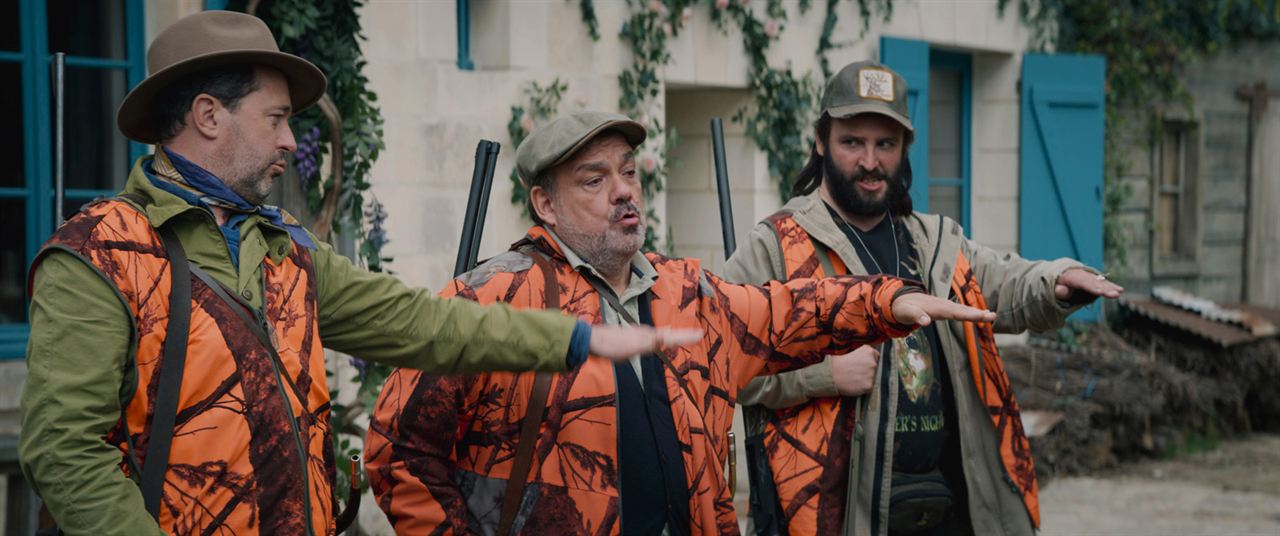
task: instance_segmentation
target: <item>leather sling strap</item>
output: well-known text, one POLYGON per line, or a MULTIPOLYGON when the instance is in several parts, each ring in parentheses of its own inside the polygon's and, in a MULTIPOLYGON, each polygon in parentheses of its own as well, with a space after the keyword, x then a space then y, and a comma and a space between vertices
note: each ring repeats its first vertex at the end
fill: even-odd
POLYGON ((815 256, 817 257, 824 272, 824 277, 832 277, 845 274, 838 274, 835 269, 831 257, 831 250, 811 236, 811 242, 815 250, 815 256))
POLYGON ((169 314, 147 451, 141 474, 140 485, 146 510, 158 520, 165 474, 167 470, 187 352, 191 310, 191 282, 188 262, 183 248, 171 226, 162 226, 158 231, 164 245, 170 268, 171 285, 169 299, 169 314))
MULTIPOLYGON (((551 385, 552 374, 547 372, 538 372, 535 376, 525 416, 523 420, 511 471, 507 483, 502 505, 498 530, 497 534, 505 536, 510 534, 521 505, 528 478, 551 385)), ((544 310, 560 310, 559 287, 555 270, 546 256, 530 245, 520 248, 521 252, 530 257, 544 275, 544 310)))

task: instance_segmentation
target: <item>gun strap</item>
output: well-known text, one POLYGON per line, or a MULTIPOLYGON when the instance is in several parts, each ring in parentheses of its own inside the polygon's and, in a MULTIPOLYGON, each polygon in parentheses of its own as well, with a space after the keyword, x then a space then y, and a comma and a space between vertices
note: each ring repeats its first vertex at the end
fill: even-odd
POLYGON ((158 231, 164 245, 170 268, 171 282, 169 300, 169 313, 158 384, 145 459, 142 470, 140 485, 147 511, 158 520, 165 474, 167 470, 187 352, 191 309, 191 281, 188 262, 183 248, 171 226, 162 226, 158 231))
MULTIPOLYGON (((546 406, 551 384, 552 373, 540 372, 535 374, 533 385, 523 421, 512 467, 507 483, 502 505, 497 534, 505 536, 510 534, 522 502, 546 406)), ((560 310, 559 286, 555 270, 548 258, 530 244, 518 250, 530 257, 544 275, 544 310, 560 310)))

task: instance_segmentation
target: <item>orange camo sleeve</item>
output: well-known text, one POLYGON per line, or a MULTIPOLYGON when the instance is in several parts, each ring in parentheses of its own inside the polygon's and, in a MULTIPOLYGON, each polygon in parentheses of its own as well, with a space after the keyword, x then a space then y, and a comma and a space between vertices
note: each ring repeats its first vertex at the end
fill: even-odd
POLYGON ((736 389, 741 389, 754 377, 800 368, 820 361, 824 356, 843 354, 866 344, 877 344, 889 338, 904 336, 917 326, 898 324, 892 316, 892 303, 897 292, 910 282, 887 276, 842 276, 820 279, 797 279, 786 282, 773 281, 762 286, 734 285, 708 274, 708 281, 715 290, 720 329, 729 349, 730 366, 736 389))
MULTIPOLYGON (((464 497, 454 478, 456 461, 453 457, 454 446, 465 422, 465 397, 476 376, 436 376, 409 369, 395 369, 386 381, 375 406, 365 443, 365 466, 370 485, 379 506, 391 521, 397 534, 467 533, 467 509, 464 497)), ((476 293, 455 279, 439 293, 441 297, 461 297, 474 299, 476 293)))
POLYGON ((415 534, 465 532, 467 514, 464 497, 453 479, 455 463, 451 456, 459 427, 458 401, 464 393, 466 378, 431 376, 409 369, 396 369, 386 381, 376 406, 365 442, 365 461, 368 478, 378 504, 391 521, 397 534, 415 534))

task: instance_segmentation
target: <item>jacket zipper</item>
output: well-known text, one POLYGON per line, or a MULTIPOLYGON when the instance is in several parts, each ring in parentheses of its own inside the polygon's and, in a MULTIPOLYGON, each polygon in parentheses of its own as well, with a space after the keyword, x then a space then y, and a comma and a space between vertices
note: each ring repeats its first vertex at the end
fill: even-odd
MULTIPOLYGON (((310 536, 315 536, 309 477, 309 458, 301 436, 301 432, 292 408, 284 383, 282 365, 275 346, 276 342, 274 331, 266 319, 265 311, 267 295, 264 276, 260 280, 260 295, 263 301, 261 309, 255 309, 246 302, 242 302, 246 309, 252 312, 255 319, 268 337, 266 343, 279 390, 286 408, 286 414, 300 458, 303 490, 304 495, 303 500, 304 515, 306 519, 306 533, 310 536)), ((201 211, 221 234, 217 220, 209 210, 201 211)), ((300 397, 299 404, 305 407, 305 402, 300 397)), ((232 292, 232 299, 239 299, 232 292)), ((223 240, 229 251, 230 245, 223 240)))
MULTIPOLYGON (((282 364, 275 347, 276 342, 274 331, 266 319, 265 311, 266 303, 266 290, 265 281, 261 281, 262 309, 254 309, 254 315, 262 328, 268 336, 268 348, 276 378, 276 382, 287 410, 286 414, 300 458, 302 482, 304 495, 303 502, 305 521, 308 535, 314 536, 313 518, 309 477, 309 457, 303 442, 299 425, 293 411, 284 382, 282 364)), ((299 400, 300 405, 305 406, 305 401, 299 400)))

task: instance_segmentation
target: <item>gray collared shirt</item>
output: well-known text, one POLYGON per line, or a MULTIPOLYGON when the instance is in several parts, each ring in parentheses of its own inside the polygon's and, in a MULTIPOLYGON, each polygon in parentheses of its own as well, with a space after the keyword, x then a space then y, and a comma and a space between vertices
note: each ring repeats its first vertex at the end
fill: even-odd
MULTIPOLYGON (((655 284, 658 274, 653 265, 642 252, 637 252, 631 258, 631 276, 627 286, 618 296, 618 300, 632 318, 638 318, 639 298, 655 284)), ((595 268, 580 257, 560 239, 556 233, 548 228, 548 233, 556 243, 573 269, 587 276, 596 278, 607 288, 611 288, 606 279, 595 268)), ((622 315, 614 309, 604 297, 600 295, 599 300, 604 323, 608 325, 622 325, 626 323, 622 315)), ((629 360, 641 384, 644 385, 639 355, 629 360)))

